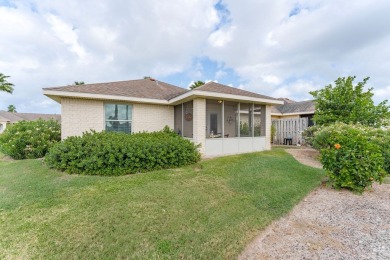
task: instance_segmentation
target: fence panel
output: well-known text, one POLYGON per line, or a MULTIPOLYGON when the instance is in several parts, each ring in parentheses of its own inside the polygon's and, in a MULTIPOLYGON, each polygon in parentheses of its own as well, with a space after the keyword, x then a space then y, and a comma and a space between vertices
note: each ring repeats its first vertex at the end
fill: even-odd
POLYGON ((302 137, 302 133, 308 126, 308 119, 309 118, 305 117, 304 118, 286 119, 273 119, 272 122, 276 129, 276 132, 272 142, 275 144, 283 144, 286 138, 291 138, 294 145, 300 144, 304 144, 304 141, 302 137))

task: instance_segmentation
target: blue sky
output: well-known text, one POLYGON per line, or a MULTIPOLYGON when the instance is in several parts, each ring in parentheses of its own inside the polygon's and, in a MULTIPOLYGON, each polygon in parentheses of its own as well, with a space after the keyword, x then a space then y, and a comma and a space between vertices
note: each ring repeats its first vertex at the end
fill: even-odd
POLYGON ((275 97, 286 97, 296 100, 306 100, 311 98, 309 91, 321 88, 342 76, 356 75, 358 81, 370 75, 369 86, 374 88, 376 102, 390 98, 390 77, 388 71, 390 64, 390 18, 390 1, 380 0, 349 0, 345 1, 327 0, 278 0, 274 1, 258 0, 236 1, 232 0, 164 1, 153 0, 137 1, 98 1, 0 0, 0 72, 10 76, 9 81, 15 84, 14 94, 0 93, 0 110, 6 110, 9 104, 14 104, 19 112, 60 113, 60 105, 41 94, 43 87, 70 85, 75 81, 90 83, 136 79, 148 76, 186 88, 194 81, 217 81, 224 84, 275 97))

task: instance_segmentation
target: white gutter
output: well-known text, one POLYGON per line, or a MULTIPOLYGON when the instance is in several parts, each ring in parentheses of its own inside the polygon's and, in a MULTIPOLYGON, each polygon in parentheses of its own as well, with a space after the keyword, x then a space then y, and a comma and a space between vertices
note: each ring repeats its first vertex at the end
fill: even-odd
POLYGON ((55 98, 60 97, 79 98, 90 99, 109 100, 126 101, 140 103, 148 103, 166 105, 176 105, 181 101, 185 99, 190 99, 196 97, 201 97, 217 99, 236 101, 246 101, 260 104, 279 105, 285 103, 282 101, 269 99, 229 94, 213 92, 205 91, 194 90, 187 92, 172 99, 168 101, 166 100, 145 98, 129 97, 113 95, 99 94, 86 93, 74 92, 63 91, 47 90, 43 90, 43 94, 52 98, 60 103, 60 99, 55 98))
POLYGON ((314 111, 309 111, 305 112, 301 112, 287 113, 272 113, 271 111, 271 116, 285 116, 300 115, 314 114, 314 111))
POLYGON ((112 95, 98 94, 85 93, 73 92, 59 91, 47 90, 43 90, 43 94, 49 96, 51 96, 77 98, 91 99, 108 100, 127 101, 139 103, 143 103, 162 104, 167 105, 170 103, 166 100, 165 100, 145 98, 129 97, 112 95))
POLYGON ((169 101, 170 104, 174 104, 179 102, 184 99, 192 97, 207 97, 215 99, 229 100, 240 101, 248 101, 256 103, 265 104, 279 105, 284 103, 283 101, 267 99, 263 98, 251 97, 246 96, 229 94, 221 93, 206 91, 193 90, 189 92, 187 92, 170 100, 169 101))

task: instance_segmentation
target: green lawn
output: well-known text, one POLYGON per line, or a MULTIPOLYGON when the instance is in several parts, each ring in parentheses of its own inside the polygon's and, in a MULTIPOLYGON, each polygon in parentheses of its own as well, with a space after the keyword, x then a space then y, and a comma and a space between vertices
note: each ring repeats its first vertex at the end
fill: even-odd
POLYGON ((203 161, 195 165, 176 169, 118 177, 76 176, 50 170, 39 160, 10 161, 0 158, 0 258, 83 259, 97 258, 102 259, 121 259, 125 258, 140 259, 172 258, 199 259, 223 259, 236 257, 254 237, 257 233, 272 221, 284 215, 310 191, 319 185, 323 176, 322 171, 301 165, 282 149, 274 149, 273 151, 224 157, 203 161))

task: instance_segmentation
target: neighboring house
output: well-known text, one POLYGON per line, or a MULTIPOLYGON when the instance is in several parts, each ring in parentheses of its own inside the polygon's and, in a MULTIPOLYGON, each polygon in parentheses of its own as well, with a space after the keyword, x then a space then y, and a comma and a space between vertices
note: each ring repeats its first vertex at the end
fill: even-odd
POLYGON ((313 100, 297 102, 286 98, 280 98, 280 100, 284 102, 284 104, 277 106, 272 107, 272 111, 271 113, 272 119, 272 123, 275 127, 276 131, 272 139, 274 144, 304 144, 305 142, 302 136, 303 131, 308 127, 314 125, 313 118, 315 110, 315 105, 313 100))
POLYGON ((182 136, 188 138, 201 145, 200 152, 207 156, 212 155, 233 154, 265 150, 270 149, 271 105, 281 105, 282 101, 266 96, 211 82, 192 90, 185 89, 149 78, 139 80, 67 86, 42 89, 44 94, 61 104, 62 114, 62 139, 71 136, 82 135, 83 132, 91 130, 100 131, 116 131, 130 133, 145 131, 159 131, 166 125, 182 136))
POLYGON ((298 102, 285 98, 281 98, 278 100, 283 100, 284 104, 277 106, 272 107, 271 113, 272 119, 287 119, 304 118, 308 118, 308 126, 310 126, 314 125, 313 118, 315 110, 315 105, 313 101, 313 100, 304 101, 298 102))
POLYGON ((58 121, 61 121, 61 115, 53 114, 47 114, 27 113, 23 113, 9 112, 0 110, 0 133, 1 133, 6 129, 7 125, 15 123, 21 121, 25 120, 28 121, 34 121, 40 119, 48 120, 50 119, 54 119, 58 121))

